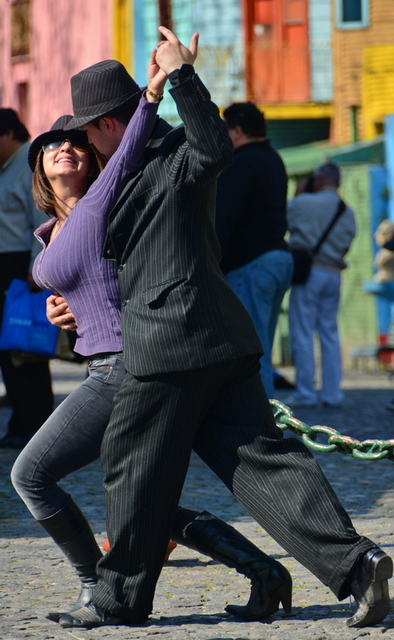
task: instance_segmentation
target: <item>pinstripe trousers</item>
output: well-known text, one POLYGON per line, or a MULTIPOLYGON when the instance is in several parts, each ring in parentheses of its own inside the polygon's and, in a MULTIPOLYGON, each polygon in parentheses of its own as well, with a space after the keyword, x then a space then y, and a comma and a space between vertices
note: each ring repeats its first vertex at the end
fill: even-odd
POLYGON ((277 428, 260 377, 258 356, 249 356, 195 370, 162 374, 139 378, 127 374, 114 402, 113 413, 102 444, 101 458, 105 476, 107 526, 111 549, 98 563, 99 582, 94 594, 94 602, 113 614, 131 621, 134 617, 151 613, 154 593, 191 454, 192 448, 222 480, 260 525, 289 553, 332 589, 340 600, 350 594, 347 582, 352 568, 360 555, 377 545, 356 533, 348 516, 314 458, 301 441, 295 438, 284 438, 281 430, 277 428))

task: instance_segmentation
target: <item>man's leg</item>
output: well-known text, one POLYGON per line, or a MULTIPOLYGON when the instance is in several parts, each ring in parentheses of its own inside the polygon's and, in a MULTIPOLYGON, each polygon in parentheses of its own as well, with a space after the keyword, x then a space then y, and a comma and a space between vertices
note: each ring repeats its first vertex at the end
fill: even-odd
POLYGON ((303 285, 293 285, 290 292, 289 309, 289 327, 292 355, 296 371, 296 387, 294 393, 294 400, 299 402, 312 405, 316 403, 317 397, 314 378, 315 374, 314 343, 314 334, 316 327, 318 308, 315 278, 312 268, 308 282, 303 285))
POLYGON ((161 570, 175 514, 187 469, 196 431, 204 419, 216 396, 231 363, 224 363, 199 370, 137 378, 127 374, 120 391, 114 399, 114 409, 103 440, 101 458, 105 474, 104 485, 106 494, 107 524, 110 550, 98 565, 99 582, 94 595, 94 603, 114 615, 131 622, 145 620, 151 611, 155 586, 161 570))
POLYGON ((282 250, 268 251, 244 266, 225 275, 229 284, 249 312, 252 318, 263 347, 264 353, 260 360, 261 366, 261 377, 268 396, 271 398, 275 397, 271 356, 272 347, 276 326, 281 304, 285 293, 291 284, 292 266, 292 259, 290 253, 282 250))
POLYGON ((320 396, 322 402, 334 405, 339 405, 343 398, 343 394, 340 389, 341 376, 342 372, 341 367, 341 355, 340 342, 337 322, 337 318, 340 296, 340 274, 327 271, 325 275, 326 281, 324 289, 321 294, 319 313, 317 328, 319 335, 321 345, 322 361, 322 386, 320 396))
MULTIPOLYGON (((116 398, 114 412, 103 443, 102 455, 107 495, 107 516, 111 550, 98 564, 99 581, 92 604, 59 621, 64 627, 79 626, 87 627, 145 621, 151 610, 155 586, 160 572, 192 446, 217 474, 268 533, 334 591, 340 600, 356 590, 353 568, 361 556, 365 573, 373 570, 378 589, 382 586, 382 608, 367 621, 373 623, 384 618, 389 600, 384 588, 391 573, 391 560, 366 538, 359 536, 313 457, 300 440, 283 438, 282 431, 276 426, 259 374, 258 356, 243 358, 199 370, 135 380, 131 375, 116 398)), ((364 574, 359 573, 360 594, 366 594, 371 580, 360 579, 364 574)), ((363 612, 357 624, 362 627, 367 617, 363 612)), ((375 608, 366 601, 367 614, 375 608)), ((373 606, 379 597, 374 595, 373 606)))
POLYGON ((245 362, 244 371, 238 370, 238 377, 218 397, 196 439, 194 448, 203 460, 212 468, 261 526, 287 551, 334 591, 338 598, 342 599, 351 593, 348 582, 352 567, 360 556, 375 546, 373 542, 357 534, 348 516, 314 458, 302 442, 295 438, 284 438, 281 430, 276 427, 271 408, 267 401, 257 368, 254 374, 250 363, 245 362))

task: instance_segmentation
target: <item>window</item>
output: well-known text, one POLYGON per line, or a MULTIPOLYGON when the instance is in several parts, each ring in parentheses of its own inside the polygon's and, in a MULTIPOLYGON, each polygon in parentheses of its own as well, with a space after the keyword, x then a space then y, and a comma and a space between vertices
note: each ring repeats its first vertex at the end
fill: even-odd
POLYGON ((352 29, 365 28, 369 26, 368 5, 368 0, 336 0, 337 27, 344 29, 352 29))
POLYGON ((16 90, 17 88, 17 110, 20 118, 23 123, 26 123, 28 120, 28 96, 29 90, 28 83, 24 82, 17 84, 16 90))
POLYGON ((27 56, 30 52, 30 4, 29 0, 16 0, 11 6, 11 57, 27 56))

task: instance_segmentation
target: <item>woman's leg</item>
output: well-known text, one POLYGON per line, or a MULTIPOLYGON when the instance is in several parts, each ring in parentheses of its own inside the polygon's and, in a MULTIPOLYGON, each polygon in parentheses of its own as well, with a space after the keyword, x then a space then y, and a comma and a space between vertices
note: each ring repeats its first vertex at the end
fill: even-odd
POLYGON ((248 620, 263 619, 273 614, 279 608, 279 591, 286 615, 291 615, 292 580, 289 572, 278 562, 266 554, 233 527, 219 518, 206 511, 199 512, 178 506, 171 534, 171 539, 178 543, 202 553, 248 577, 251 581, 251 592, 249 602, 244 606, 229 605, 226 610, 238 617, 248 620))
POLYGON ((107 358, 89 362, 89 376, 74 392, 70 394, 52 414, 19 455, 12 469, 11 476, 14 487, 34 517, 40 521, 55 515, 68 503, 70 496, 58 485, 58 481, 95 460, 99 457, 102 438, 111 413, 113 397, 119 388, 124 376, 123 361, 114 355, 107 358))
POLYGON ((85 466, 99 457, 102 438, 112 409, 112 400, 120 386, 124 376, 123 359, 119 356, 113 355, 106 358, 98 359, 89 362, 89 377, 60 405, 18 456, 11 473, 11 478, 14 486, 32 514, 53 539, 76 570, 82 584, 82 589, 77 606, 91 594, 91 590, 96 581, 95 564, 102 554, 86 519, 71 497, 57 483, 72 472, 85 466))

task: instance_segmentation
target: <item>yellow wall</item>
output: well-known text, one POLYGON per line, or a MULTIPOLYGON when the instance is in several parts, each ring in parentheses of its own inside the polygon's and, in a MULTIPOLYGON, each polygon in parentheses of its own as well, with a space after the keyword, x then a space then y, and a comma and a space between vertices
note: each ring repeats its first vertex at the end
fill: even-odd
POLYGON ((379 125, 382 125, 385 116, 394 112, 394 44, 389 44, 385 45, 380 45, 368 46, 364 48, 363 55, 362 94, 362 104, 365 138, 368 139, 374 138, 379 132, 379 125))
POLYGON ((132 47, 134 27, 132 4, 132 0, 113 0, 113 57, 124 65, 132 76, 134 71, 132 67, 132 47))
POLYGON ((333 116, 333 108, 331 103, 310 103, 298 104, 259 104, 259 106, 264 113, 267 120, 296 119, 329 118, 333 116))

